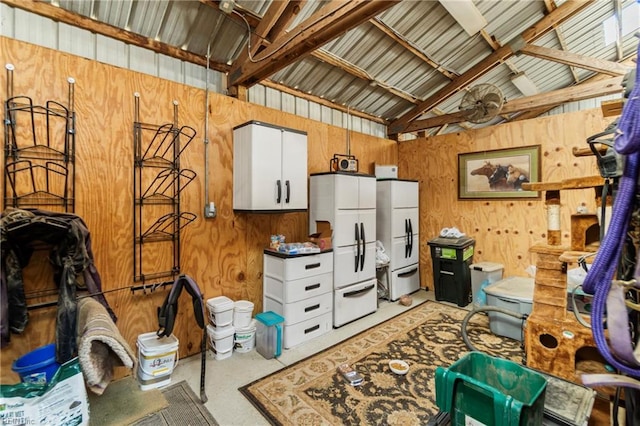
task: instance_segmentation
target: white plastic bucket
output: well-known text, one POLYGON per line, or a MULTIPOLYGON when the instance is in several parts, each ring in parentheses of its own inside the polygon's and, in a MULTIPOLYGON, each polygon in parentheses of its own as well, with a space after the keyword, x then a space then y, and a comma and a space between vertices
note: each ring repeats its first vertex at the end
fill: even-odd
POLYGON ((150 332, 139 335, 137 340, 138 356, 138 363, 137 374, 140 387, 143 391, 164 386, 171 382, 171 374, 178 361, 178 356, 179 340, 173 335, 166 337, 158 338, 156 332, 150 332))
POLYGON ((206 304, 208 309, 210 323, 215 327, 219 328, 231 325, 233 321, 234 303, 231 299, 225 296, 219 296, 207 300, 206 304))
POLYGON ((244 328, 249 327, 251 322, 254 305, 251 301, 241 300, 240 301, 236 301, 234 305, 233 324, 235 328, 244 328))
POLYGON ((207 331, 209 339, 209 343, 216 360, 221 360, 231 356, 234 344, 235 327, 226 327, 222 330, 207 324, 207 331))
POLYGON ((254 349, 255 345, 256 325, 256 319, 251 319, 249 327, 240 328, 236 328, 235 332, 234 345, 234 350, 237 352, 244 353, 249 352, 254 349))

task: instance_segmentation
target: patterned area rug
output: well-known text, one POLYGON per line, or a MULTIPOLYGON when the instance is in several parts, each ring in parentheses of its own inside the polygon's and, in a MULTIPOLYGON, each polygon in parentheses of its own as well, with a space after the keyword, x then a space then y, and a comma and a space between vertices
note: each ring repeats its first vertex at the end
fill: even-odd
MULTIPOLYGON (((468 311, 435 302, 426 302, 392 319, 371 328, 328 349, 245 386, 239 389, 272 424, 283 425, 345 425, 368 424, 403 425, 425 425, 438 411, 435 401, 435 370, 437 366, 448 367, 468 350, 462 339, 461 324, 468 311), (352 387, 335 370, 342 363, 350 363, 364 378, 364 385, 352 387), (390 371, 388 363, 393 359, 404 359, 411 365, 408 374, 401 376, 390 371)), ((477 313, 468 324, 467 333, 472 343, 483 352, 521 363, 524 352, 519 341, 493 335, 489 330, 488 316, 477 313)))

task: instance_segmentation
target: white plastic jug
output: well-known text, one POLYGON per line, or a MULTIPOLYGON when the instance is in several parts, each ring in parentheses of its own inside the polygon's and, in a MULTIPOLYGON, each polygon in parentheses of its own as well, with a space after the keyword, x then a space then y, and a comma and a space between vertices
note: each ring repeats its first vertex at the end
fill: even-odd
POLYGON ((282 348, 282 325, 284 322, 284 318, 272 311, 267 311, 256 315, 256 349, 264 358, 269 359, 280 356, 282 348))

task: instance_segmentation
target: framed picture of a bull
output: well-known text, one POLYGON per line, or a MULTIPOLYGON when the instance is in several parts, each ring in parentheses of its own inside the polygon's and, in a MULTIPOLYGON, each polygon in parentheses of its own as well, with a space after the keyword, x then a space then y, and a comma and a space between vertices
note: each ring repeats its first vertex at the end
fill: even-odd
POLYGON ((458 166, 459 178, 458 193, 459 199, 516 198, 538 198, 540 195, 538 191, 527 191, 522 188, 522 184, 528 182, 538 182, 540 174, 540 144, 522 147, 458 154, 458 166))

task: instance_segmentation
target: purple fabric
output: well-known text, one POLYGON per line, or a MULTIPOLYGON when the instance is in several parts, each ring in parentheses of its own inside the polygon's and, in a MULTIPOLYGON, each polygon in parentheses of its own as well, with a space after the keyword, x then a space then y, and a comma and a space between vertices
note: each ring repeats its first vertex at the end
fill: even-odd
MULTIPOLYGON (((591 316, 592 330, 595 342, 599 350, 608 363, 623 373, 636 377, 640 377, 640 369, 631 367, 617 359, 611 352, 607 343, 605 336, 603 319, 605 314, 607 297, 618 266, 629 222, 638 185, 638 175, 640 156, 640 64, 638 64, 636 74, 635 85, 629 97, 625 103, 614 141, 614 147, 618 153, 626 155, 623 175, 619 181, 618 192, 613 205, 611 222, 594 262, 583 284, 584 291, 590 294, 594 294, 591 316)), ((610 329, 609 333, 628 332, 625 330, 616 330, 610 329)), ((637 51, 640 53, 640 43, 637 51)))

